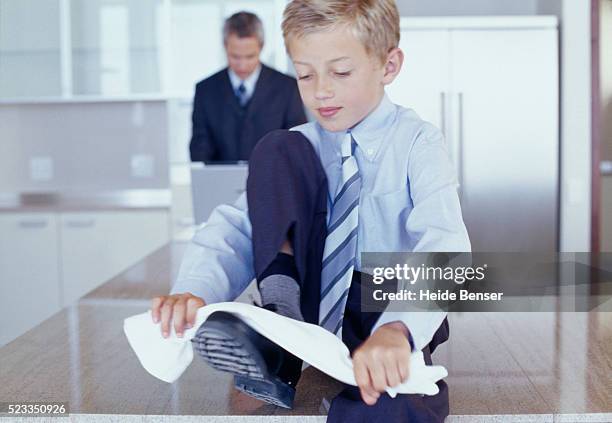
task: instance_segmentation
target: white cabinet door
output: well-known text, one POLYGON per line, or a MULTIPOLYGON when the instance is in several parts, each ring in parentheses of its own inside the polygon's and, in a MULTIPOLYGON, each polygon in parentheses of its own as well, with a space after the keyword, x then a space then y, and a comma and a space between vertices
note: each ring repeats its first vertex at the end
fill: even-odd
POLYGON ((52 214, 33 213, 0 214, 0 347, 49 317, 60 309, 60 296, 57 218, 52 214))
POLYGON ((405 58, 401 72, 393 83, 387 87, 386 91, 393 102, 408 108, 414 109, 421 118, 433 124, 444 131, 445 121, 445 101, 448 97, 450 88, 450 56, 449 52, 450 38, 450 30, 403 30, 401 34, 400 47, 404 53, 405 58))
POLYGON ((5 100, 12 98, 27 97, 58 97, 62 94, 61 51, 60 2, 56 0, 0 0, 0 99, 5 100))
POLYGON ((461 154, 459 169, 463 211, 474 251, 555 251, 556 239, 558 160, 558 80, 557 36, 555 29, 513 30, 469 30, 453 31, 451 45, 453 69, 453 86, 456 93, 457 134, 451 138, 453 143, 459 143, 461 154))
POLYGON ((160 27, 165 18, 160 0, 143 0, 139 1, 121 0, 106 1, 72 0, 65 3, 69 4, 72 23, 69 29, 72 35, 71 42, 71 51, 66 52, 71 55, 74 94, 81 95, 124 96, 140 93, 160 93, 161 65, 160 41, 163 37, 160 27))
POLYGON ((65 213, 61 215, 61 250, 64 293, 63 304, 67 305, 73 302, 124 270, 169 241, 169 216, 167 211, 114 211, 112 212, 101 212, 65 213))

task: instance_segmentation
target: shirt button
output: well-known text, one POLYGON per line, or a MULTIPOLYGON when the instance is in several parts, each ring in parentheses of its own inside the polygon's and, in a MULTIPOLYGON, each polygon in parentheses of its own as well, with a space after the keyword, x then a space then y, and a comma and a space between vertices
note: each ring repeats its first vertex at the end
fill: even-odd
POLYGON ((374 154, 374 149, 370 148, 368 150, 367 148, 367 153, 370 157, 371 156, 374 154))

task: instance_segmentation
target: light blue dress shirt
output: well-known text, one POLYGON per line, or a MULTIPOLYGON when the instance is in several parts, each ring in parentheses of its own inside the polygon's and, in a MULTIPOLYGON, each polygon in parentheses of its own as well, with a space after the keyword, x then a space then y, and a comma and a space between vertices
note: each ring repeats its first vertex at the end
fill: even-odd
POLYGON ((236 93, 241 83, 243 83, 245 87, 245 97, 247 102, 251 98, 254 92, 259 76, 261 72, 261 65, 258 66, 244 81, 240 79, 236 73, 230 68, 228 68, 228 73, 231 85, 234 93, 236 93))
MULTIPOLYGON (((472 249, 462 217, 457 191, 457 179, 441 132, 432 125, 420 119, 414 111, 394 104, 385 95, 375 110, 350 130, 356 143, 355 154, 362 182, 359 210, 358 253, 356 270, 360 269, 360 252, 466 252, 472 249)), ((244 193, 233 205, 223 205, 216 208, 206 223, 199 228, 186 252, 172 293, 190 292, 201 297, 208 303, 231 301, 240 294, 254 277, 250 222, 248 217, 246 196, 244 193)), ((328 180, 330 192, 334 192, 341 181, 341 143, 344 132, 327 132, 315 121, 291 129, 301 132, 309 139, 320 158, 328 180)), ((403 321, 412 333, 416 348, 420 349, 427 345, 446 316, 446 312, 384 312, 372 330, 376 330, 382 324, 398 320, 403 321)))

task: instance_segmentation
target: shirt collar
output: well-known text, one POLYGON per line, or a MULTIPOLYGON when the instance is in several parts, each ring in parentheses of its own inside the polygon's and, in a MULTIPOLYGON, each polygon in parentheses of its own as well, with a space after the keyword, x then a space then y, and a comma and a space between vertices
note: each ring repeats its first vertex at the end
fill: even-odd
MULTIPOLYGON (((369 161, 374 161, 382 144, 383 139, 386 132, 394 120, 396 115, 396 107, 389 99, 385 93, 378 105, 374 110, 361 121, 349 130, 351 133, 357 145, 361 150, 365 159, 369 161)), ((330 132, 320 128, 330 140, 339 154, 342 140, 346 131, 330 132)))
POLYGON ((234 91, 236 91, 242 82, 244 84, 245 88, 248 95, 252 94, 254 90, 262 68, 260 63, 257 68, 243 81, 237 75, 232 69, 228 67, 228 72, 231 84, 234 91))

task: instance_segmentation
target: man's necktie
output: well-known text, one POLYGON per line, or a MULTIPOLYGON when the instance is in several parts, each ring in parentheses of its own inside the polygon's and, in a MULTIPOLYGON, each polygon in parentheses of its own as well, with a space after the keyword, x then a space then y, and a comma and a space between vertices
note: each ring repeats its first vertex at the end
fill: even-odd
POLYGON ((329 221, 328 230, 323 256, 321 280, 321 297, 319 316, 319 322, 321 326, 337 335, 341 329, 343 316, 356 259, 357 248, 358 214, 359 198, 361 183, 356 160, 352 153, 353 142, 351 134, 347 132, 342 143, 342 183, 335 196, 331 210, 331 217, 329 221))
POLYGON ((246 87, 245 86, 242 82, 236 90, 236 96, 238 100, 241 107, 243 107, 246 105, 247 101, 246 87))

